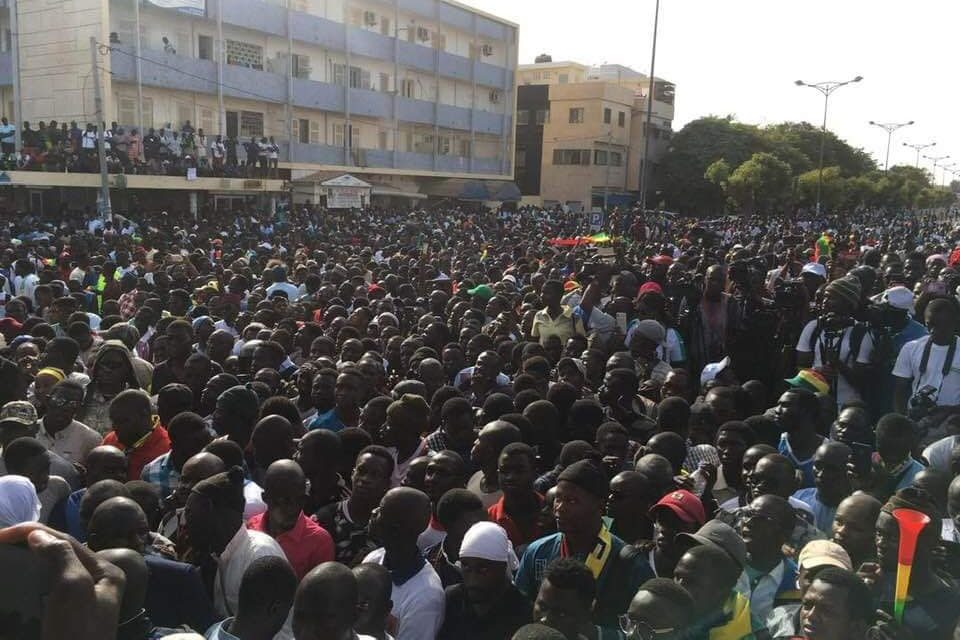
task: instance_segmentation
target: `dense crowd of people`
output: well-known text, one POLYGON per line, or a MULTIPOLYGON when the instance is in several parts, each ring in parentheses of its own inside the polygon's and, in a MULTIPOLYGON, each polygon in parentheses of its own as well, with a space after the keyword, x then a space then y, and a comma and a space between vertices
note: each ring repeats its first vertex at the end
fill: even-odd
POLYGON ((86 640, 163 638, 341 640, 731 640, 744 639, 869 640, 952 639, 960 616, 960 316, 960 229, 954 216, 868 210, 839 216, 743 217, 707 221, 626 210, 613 212, 603 235, 592 235, 580 217, 542 210, 329 211, 310 205, 289 207, 276 217, 248 212, 186 214, 133 211, 116 223, 65 211, 54 220, 17 216, 0 227, 0 567, 0 637, 86 640), (895 605, 903 512, 921 519, 906 600, 895 605))
MULTIPOLYGON (((158 129, 148 128, 145 133, 134 127, 126 128, 113 121, 109 128, 102 122, 104 155, 108 172, 138 175, 185 176, 188 170, 195 170, 198 176, 265 178, 277 178, 280 148, 273 136, 253 135, 247 141, 235 135, 207 135, 202 128, 195 128, 188 119, 177 128, 168 124, 158 129)), ((0 121, 0 169, 80 173, 95 173, 100 171, 99 148, 101 144, 97 125, 89 122, 81 128, 76 121, 62 123, 40 121, 34 129, 28 121, 22 124, 20 149, 16 144, 16 125, 4 117, 0 121)))

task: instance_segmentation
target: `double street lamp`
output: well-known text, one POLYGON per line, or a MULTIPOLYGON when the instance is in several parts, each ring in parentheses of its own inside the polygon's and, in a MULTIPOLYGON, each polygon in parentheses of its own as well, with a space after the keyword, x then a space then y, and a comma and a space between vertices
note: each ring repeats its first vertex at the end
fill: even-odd
POLYGON ((938 165, 940 166, 941 161, 949 159, 951 157, 950 155, 936 156, 931 156, 923 155, 924 158, 933 162, 933 169, 932 173, 933 181, 933 186, 936 187, 936 172, 938 165))
POLYGON ((901 128, 914 124, 912 120, 908 122, 900 123, 879 123, 871 120, 868 124, 881 128, 887 132, 887 141, 884 171, 887 172, 889 165, 889 158, 892 135, 894 132, 901 128))
POLYGON ((915 167, 919 168, 919 163, 921 151, 930 148, 935 147, 937 143, 933 142, 925 144, 911 144, 904 142, 903 146, 913 149, 916 153, 915 167))
POLYGON ((824 98, 824 112, 821 136, 818 170, 817 195, 816 200, 816 211, 818 215, 821 210, 821 199, 824 155, 827 117, 829 98, 832 93, 841 87, 862 81, 863 77, 859 75, 849 80, 840 82, 832 81, 815 83, 808 83, 802 80, 795 80, 797 86, 809 87, 817 90, 823 94, 824 98))

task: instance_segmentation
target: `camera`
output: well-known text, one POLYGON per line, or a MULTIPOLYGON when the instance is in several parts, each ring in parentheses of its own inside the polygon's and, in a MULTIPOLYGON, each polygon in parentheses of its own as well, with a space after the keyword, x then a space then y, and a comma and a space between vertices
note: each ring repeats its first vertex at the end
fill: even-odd
POLYGON ((804 305, 806 300, 803 281, 800 279, 779 280, 774 287, 774 307, 784 309, 793 309, 798 308, 804 305))
POLYGON ((936 401, 937 389, 930 385, 925 385, 917 390, 909 400, 908 417, 914 420, 919 420, 926 416, 937 406, 936 401))

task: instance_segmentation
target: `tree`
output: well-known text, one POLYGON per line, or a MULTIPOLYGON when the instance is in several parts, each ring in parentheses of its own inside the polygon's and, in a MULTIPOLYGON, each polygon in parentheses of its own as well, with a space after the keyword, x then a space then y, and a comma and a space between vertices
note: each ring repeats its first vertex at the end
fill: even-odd
POLYGON ((769 153, 755 153, 748 160, 737 167, 728 179, 727 194, 746 212, 770 212, 780 207, 789 197, 792 180, 791 166, 769 153))
POLYGON ((704 176, 707 180, 725 190, 731 173, 730 165, 722 158, 713 162, 707 169, 704 176))
MULTIPOLYGON (((821 198, 822 209, 829 212, 835 210, 844 203, 846 192, 846 181, 841 174, 841 168, 834 166, 824 168, 822 177, 821 198)), ((816 205, 817 188, 819 173, 818 169, 813 169, 802 174, 798 178, 798 189, 800 197, 800 204, 811 207, 816 205)))
MULTIPOLYGON (((810 169, 819 166, 819 156, 822 132, 820 127, 807 122, 786 122, 769 126, 762 130, 766 139, 784 141, 799 150, 801 154, 811 162, 810 169)), ((854 148, 828 130, 824 142, 824 159, 823 166, 837 166, 844 176, 860 175, 876 169, 876 165, 870 156, 861 149, 854 148)))

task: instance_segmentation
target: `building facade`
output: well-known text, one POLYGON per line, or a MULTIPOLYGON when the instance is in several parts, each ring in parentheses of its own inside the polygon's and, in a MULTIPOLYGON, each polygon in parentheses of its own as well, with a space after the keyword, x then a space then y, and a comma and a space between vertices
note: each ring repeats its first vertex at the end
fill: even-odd
POLYGON ((335 174, 353 173, 389 192, 418 192, 437 179, 511 181, 513 176, 518 26, 450 0, 58 0, 0 0, 0 67, 0 103, 16 121, 116 122, 127 128, 181 128, 186 120, 212 138, 219 134, 241 140, 272 136, 280 147, 281 175, 291 180, 319 181, 335 174), (94 58, 102 70, 103 117, 95 115, 92 72, 94 58), (98 43, 91 53, 91 36, 98 43))
POLYGON ((648 184, 653 183, 648 195, 654 193, 657 164, 669 145, 674 109, 674 84, 655 78, 653 106, 648 140, 647 121, 649 77, 622 65, 605 65, 593 68, 574 62, 554 62, 543 56, 545 61, 518 67, 516 179, 526 202, 551 206, 559 204, 577 210, 628 204, 639 200, 641 172, 647 170, 648 184), (643 157, 646 144, 648 160, 643 157))

